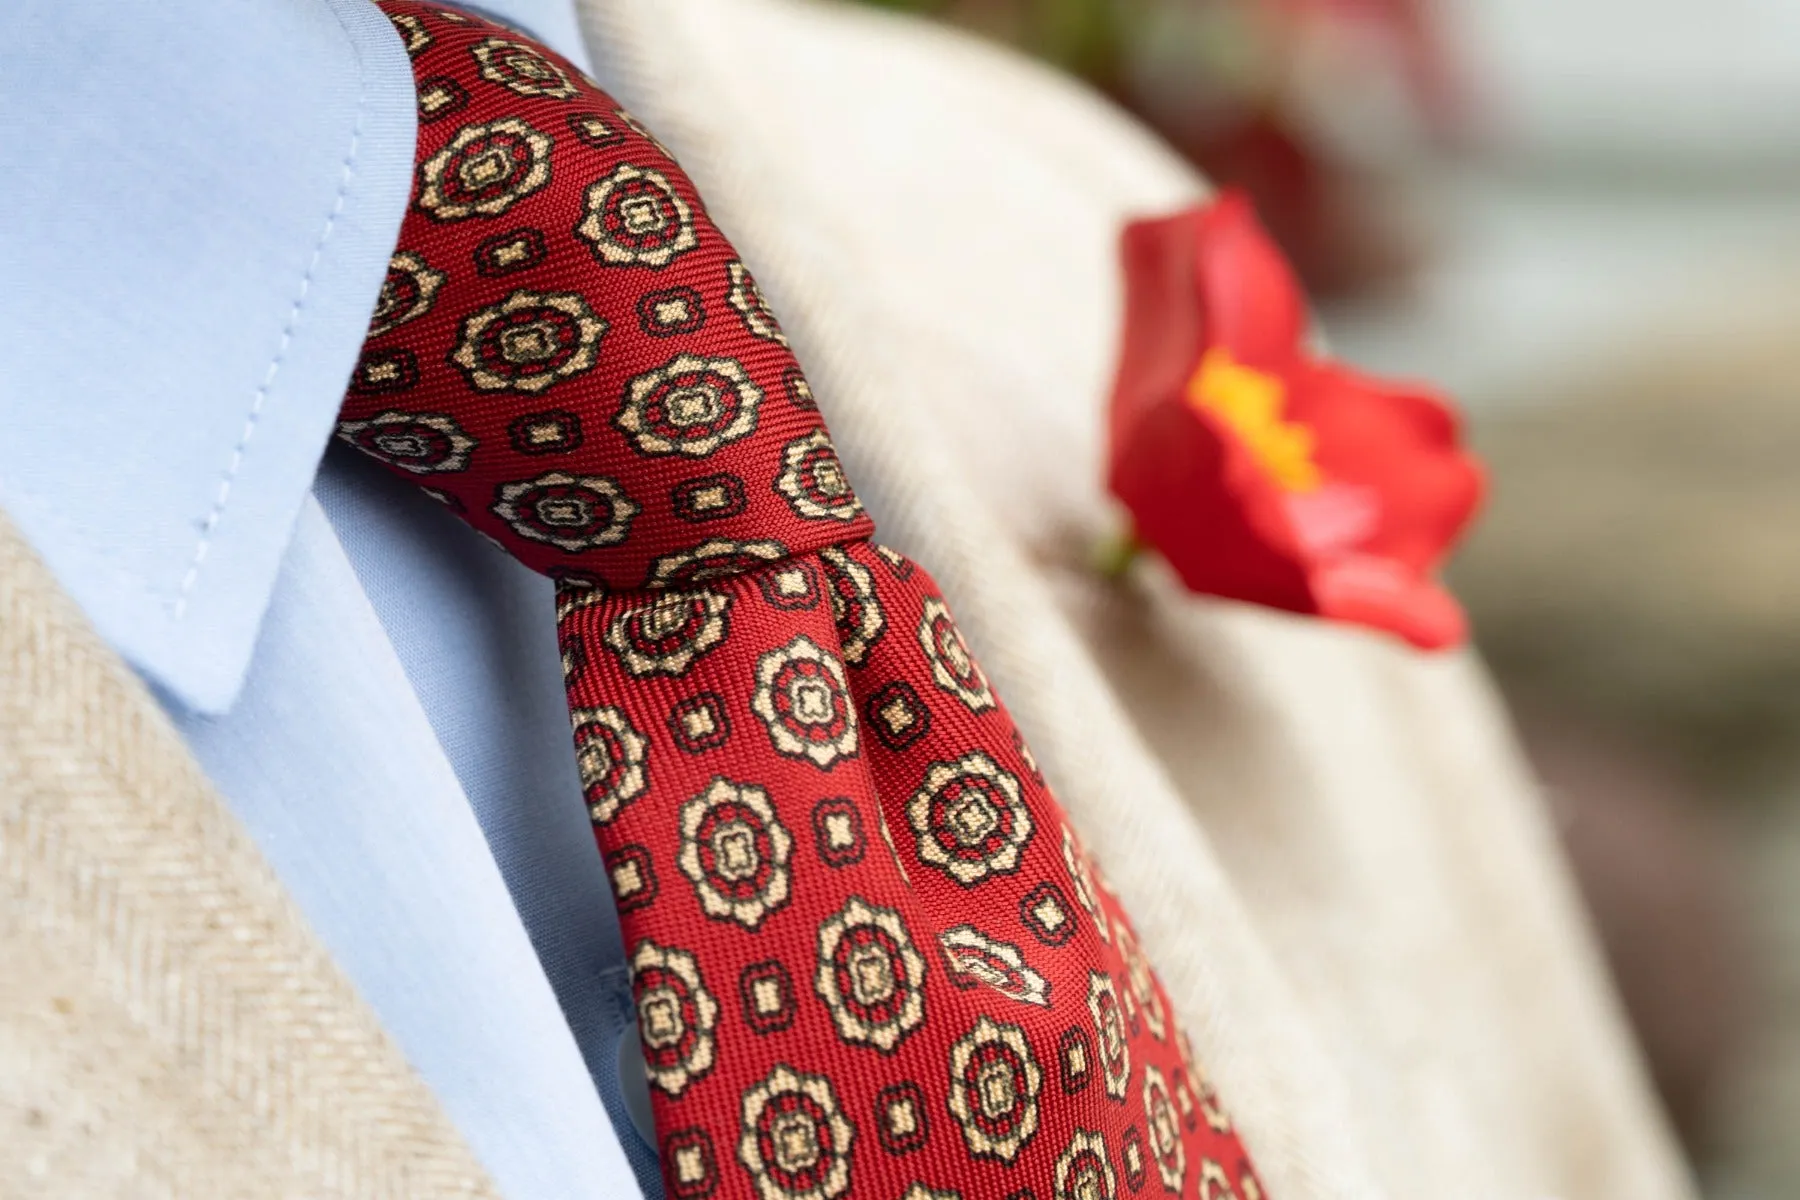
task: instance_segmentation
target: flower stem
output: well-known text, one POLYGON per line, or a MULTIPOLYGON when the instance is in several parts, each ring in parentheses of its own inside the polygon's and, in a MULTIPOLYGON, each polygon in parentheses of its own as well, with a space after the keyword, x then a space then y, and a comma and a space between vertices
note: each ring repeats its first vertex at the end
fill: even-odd
POLYGON ((1122 531, 1107 538, 1095 547, 1093 560, 1095 569, 1103 577, 1113 582, 1123 578, 1144 547, 1131 529, 1128 527, 1122 531))

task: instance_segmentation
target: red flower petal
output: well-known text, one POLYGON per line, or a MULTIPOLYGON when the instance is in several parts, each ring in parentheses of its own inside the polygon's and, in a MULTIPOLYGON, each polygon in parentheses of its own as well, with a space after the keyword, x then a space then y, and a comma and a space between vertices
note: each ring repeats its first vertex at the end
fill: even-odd
POLYGON ((1367 626, 1391 632, 1424 651, 1457 647, 1468 638, 1467 619, 1455 598, 1436 581, 1399 570, 1391 560, 1372 558, 1345 560, 1316 569, 1311 582, 1320 615, 1336 621, 1367 626))
POLYGON ((1463 613, 1432 575, 1479 502, 1484 482, 1478 465, 1460 448, 1456 416, 1430 389, 1383 381, 1308 355, 1302 345, 1305 312, 1295 279, 1241 197, 1226 196, 1209 207, 1129 226, 1123 239, 1127 318, 1123 353, 1112 399, 1110 487, 1134 514, 1137 538, 1159 550, 1191 590, 1384 629, 1427 649, 1453 645, 1467 637, 1463 613))
POLYGON ((1169 217, 1131 222, 1122 233, 1121 248, 1125 287, 1121 358, 1110 409, 1111 444, 1117 448, 1130 438, 1133 427, 1148 414, 1149 409, 1180 392, 1202 351, 1204 315, 1194 277, 1201 212, 1192 209, 1169 217))
POLYGON ((1382 512, 1374 530, 1358 544, 1359 551, 1389 557, 1421 573, 1438 567, 1476 510, 1486 487, 1480 464, 1460 448, 1459 423, 1451 407, 1426 388, 1382 381, 1335 363, 1308 364, 1292 393, 1290 415, 1314 429, 1318 438, 1316 458, 1323 473, 1335 482, 1369 488, 1379 494, 1382 512))
POLYGON ((1284 543, 1286 522, 1274 492, 1256 472, 1230 469, 1233 448, 1182 404, 1164 404, 1149 414, 1114 461, 1113 490, 1133 513, 1136 538, 1160 551, 1191 591, 1253 601, 1297 612, 1313 612, 1312 595, 1302 563, 1284 543))
POLYGON ((1237 362, 1264 371, 1280 374, 1298 357, 1308 324, 1304 295, 1289 264, 1260 225, 1247 195, 1230 190, 1196 213, 1195 272, 1206 344, 1226 347, 1237 362))

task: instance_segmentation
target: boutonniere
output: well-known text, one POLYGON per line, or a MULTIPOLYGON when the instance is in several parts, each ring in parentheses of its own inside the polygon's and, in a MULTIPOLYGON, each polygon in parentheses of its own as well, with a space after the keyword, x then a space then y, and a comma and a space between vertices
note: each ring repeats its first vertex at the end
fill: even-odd
POLYGON ((1131 513, 1133 532, 1109 558, 1118 571, 1140 547, 1159 552, 1191 591, 1382 629, 1428 650, 1456 645, 1466 639, 1467 619, 1435 574, 1481 498, 1484 473, 1460 442, 1457 418, 1446 401, 1428 388, 1374 378, 1314 353, 1306 343, 1306 307, 1298 281, 1242 196, 1228 192, 1209 204, 1173 216, 1132 222, 1122 236, 1127 310, 1123 349, 1110 406, 1110 488, 1131 513))

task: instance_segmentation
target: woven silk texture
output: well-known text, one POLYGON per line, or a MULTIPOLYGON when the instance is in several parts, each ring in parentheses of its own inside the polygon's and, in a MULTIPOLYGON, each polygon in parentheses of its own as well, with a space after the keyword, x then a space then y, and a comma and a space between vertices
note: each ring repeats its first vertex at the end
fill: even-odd
POLYGON ((677 1198, 1100 1200, 1139 1195, 1262 1200, 1262 1189, 1117 901, 1104 886, 926 572, 877 544, 777 319, 668 151, 574 66, 523 36, 473 17, 393 0, 382 4, 412 55, 421 126, 413 198, 339 422, 339 437, 414 483, 558 585, 558 620, 575 755, 624 930, 666 1189, 677 1198))

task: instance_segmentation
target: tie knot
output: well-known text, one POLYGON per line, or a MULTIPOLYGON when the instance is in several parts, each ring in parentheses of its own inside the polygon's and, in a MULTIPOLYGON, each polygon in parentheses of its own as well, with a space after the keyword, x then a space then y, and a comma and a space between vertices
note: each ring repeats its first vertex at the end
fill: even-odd
POLYGON ((417 80, 419 131, 413 196, 340 417, 339 437, 418 484, 535 570, 612 589, 683 586, 869 535, 871 528, 837 458, 805 378, 754 279, 708 216, 691 182, 659 142, 573 65, 521 35, 476 18, 393 0, 382 4, 406 44, 417 80))

